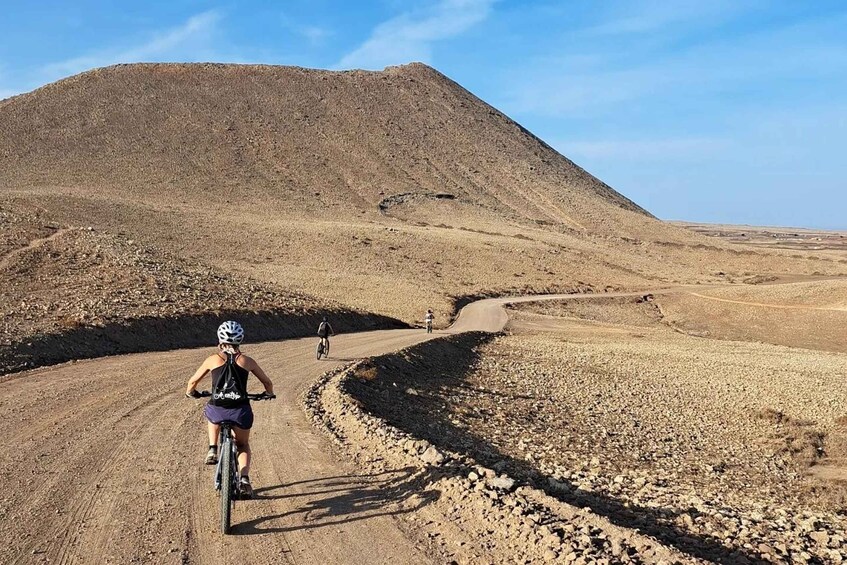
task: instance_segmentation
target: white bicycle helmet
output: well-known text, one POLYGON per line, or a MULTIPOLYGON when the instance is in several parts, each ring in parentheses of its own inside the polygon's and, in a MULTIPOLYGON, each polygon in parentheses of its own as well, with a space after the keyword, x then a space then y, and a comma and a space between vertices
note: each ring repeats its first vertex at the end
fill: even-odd
POLYGON ((217 336, 220 344, 240 345, 244 338, 244 329, 238 322, 232 321, 226 321, 220 325, 217 331, 217 336))

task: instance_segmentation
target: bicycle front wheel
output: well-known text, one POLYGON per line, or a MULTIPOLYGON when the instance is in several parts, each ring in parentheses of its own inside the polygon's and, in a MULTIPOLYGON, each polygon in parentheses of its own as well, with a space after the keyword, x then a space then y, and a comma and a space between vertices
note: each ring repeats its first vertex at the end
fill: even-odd
POLYGON ((231 525, 231 513, 233 497, 233 474, 232 439, 228 433, 222 442, 220 447, 221 467, 221 494, 220 498, 221 506, 221 531, 224 535, 229 534, 231 525))

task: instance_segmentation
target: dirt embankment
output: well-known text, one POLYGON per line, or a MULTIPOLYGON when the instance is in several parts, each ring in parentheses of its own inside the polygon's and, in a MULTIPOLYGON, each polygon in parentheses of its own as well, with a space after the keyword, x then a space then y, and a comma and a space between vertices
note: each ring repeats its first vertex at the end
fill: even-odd
POLYGON ((403 503, 416 511, 405 515, 409 534, 418 538, 440 561, 458 563, 488 563, 545 562, 586 564, 595 562, 626 563, 675 563, 700 561, 631 528, 619 526, 588 508, 559 500, 508 475, 504 460, 491 467, 483 464, 492 454, 476 450, 462 438, 465 432, 445 430, 446 413, 439 401, 432 402, 433 386, 449 394, 448 388, 477 361, 476 348, 492 339, 491 334, 469 333, 430 342, 326 374, 305 393, 304 404, 317 426, 325 431, 347 456, 353 457, 359 465, 377 473, 403 468, 417 492, 403 503), (443 377, 428 373, 447 371, 443 377))
POLYGON ((140 318, 106 324, 99 326, 74 328, 58 333, 32 336, 25 342, 0 347, 0 354, 3 358, 0 368, 0 374, 76 360, 122 354, 212 346, 216 343, 215 332, 221 321, 232 319, 239 321, 248 331, 252 342, 273 341, 314 335, 323 315, 329 315, 336 333, 343 333, 408 327, 404 323, 392 318, 366 313, 344 310, 321 311, 315 310, 299 313, 283 310, 268 311, 222 310, 213 312, 183 314, 161 318, 140 318))
MULTIPOLYGON (((400 354, 376 358, 342 381, 342 390, 353 398, 328 425, 350 445, 359 445, 361 436, 345 431, 344 414, 361 409, 403 433, 370 430, 388 444, 377 457, 387 458, 385 449, 425 458, 430 445, 440 452, 462 454, 497 474, 504 473, 543 491, 565 504, 586 509, 621 528, 645 533, 690 559, 718 560, 730 563, 790 560, 801 563, 844 558, 844 519, 828 508, 839 491, 805 478, 804 469, 820 460, 823 437, 837 433, 826 425, 795 418, 777 410, 749 408, 748 418, 736 413, 726 386, 697 373, 679 380, 672 388, 666 375, 653 382, 646 367, 668 367, 668 360, 642 359, 633 351, 623 354, 635 360, 621 366, 622 356, 603 357, 587 346, 564 346, 556 336, 534 341, 527 338, 464 336, 417 346, 400 354), (697 410, 694 406, 713 406, 733 419, 697 410), (729 440, 740 429, 736 424, 753 427, 729 440)), ((562 542, 558 545, 529 536, 516 544, 532 556, 534 548, 554 551, 557 559, 586 550, 562 527, 568 522, 554 512, 541 519, 562 542)), ((704 357, 687 358, 682 364, 699 365, 709 374, 720 373, 721 354, 703 352, 704 357)), ((589 555, 618 559, 601 540, 590 544, 589 555)), ((497 504, 479 516, 500 523, 506 514, 497 504)), ((474 491, 474 482, 457 478, 457 492, 474 491)), ((667 333, 685 341, 684 350, 703 340, 667 333)), ((645 336, 639 333, 626 341, 643 341, 645 336)), ((608 336, 611 342, 621 340, 620 333, 608 336)), ((512 526, 501 526, 507 538, 512 526)), ((460 478, 467 470, 454 471, 460 478)))

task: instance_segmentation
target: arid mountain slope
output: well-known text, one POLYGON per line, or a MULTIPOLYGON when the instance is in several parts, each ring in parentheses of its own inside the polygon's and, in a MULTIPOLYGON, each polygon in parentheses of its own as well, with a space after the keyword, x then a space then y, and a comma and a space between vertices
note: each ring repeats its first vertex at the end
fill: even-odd
POLYGON ((178 193, 185 199, 236 196, 281 207, 335 214, 341 209, 375 210, 380 201, 390 195, 450 193, 463 201, 515 217, 597 229, 615 208, 644 214, 640 208, 560 155, 512 121, 436 71, 419 63, 378 72, 333 72, 271 66, 142 64, 108 67, 72 77, 0 103, 0 150, 4 163, 0 181, 8 187, 53 186, 85 186, 135 200, 178 193))
POLYGON ((729 244, 659 221, 558 153, 511 120, 435 70, 418 63, 377 72, 334 72, 271 66, 198 64, 139 64, 92 70, 0 103, 0 186, 10 209, 38 208, 46 219, 62 227, 87 226, 128 237, 193 263, 205 263, 221 274, 237 272, 279 289, 330 299, 348 307, 415 321, 427 306, 435 307, 444 325, 458 298, 486 293, 565 291, 577 288, 641 288, 658 283, 737 280, 767 273, 847 274, 847 262, 835 257, 815 260, 792 250, 757 250, 729 244))

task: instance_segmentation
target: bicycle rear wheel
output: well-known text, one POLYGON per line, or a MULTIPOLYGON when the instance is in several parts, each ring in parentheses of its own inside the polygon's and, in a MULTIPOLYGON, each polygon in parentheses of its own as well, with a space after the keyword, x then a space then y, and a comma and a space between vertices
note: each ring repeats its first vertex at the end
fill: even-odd
POLYGON ((231 525, 231 513, 233 497, 233 471, 232 442, 231 433, 227 426, 222 429, 222 435, 225 434, 221 443, 219 456, 221 457, 221 494, 220 498, 221 504, 221 531, 224 535, 229 534, 231 525))
POLYGON ((321 355, 323 354, 323 343, 319 342, 316 349, 316 359, 319 360, 321 359, 321 355))

